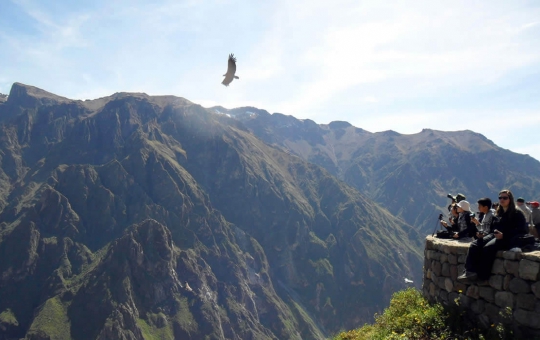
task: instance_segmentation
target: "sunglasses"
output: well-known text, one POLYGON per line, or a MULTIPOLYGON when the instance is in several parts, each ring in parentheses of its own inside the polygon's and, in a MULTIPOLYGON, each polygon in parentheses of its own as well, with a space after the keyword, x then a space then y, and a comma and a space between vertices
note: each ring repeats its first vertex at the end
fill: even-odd
POLYGON ((509 198, 509 196, 501 196, 497 198, 500 200, 508 200, 509 198))

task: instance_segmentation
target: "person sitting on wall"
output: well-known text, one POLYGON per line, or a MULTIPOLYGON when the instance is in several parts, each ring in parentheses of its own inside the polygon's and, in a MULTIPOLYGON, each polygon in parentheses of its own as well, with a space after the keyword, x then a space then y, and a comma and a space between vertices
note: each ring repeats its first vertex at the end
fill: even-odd
POLYGON ((533 202, 529 202, 532 209, 531 217, 532 223, 538 234, 540 235, 540 203, 536 201, 531 201, 533 202))
POLYGON ((442 226, 446 228, 449 232, 458 232, 459 228, 457 223, 459 215, 457 211, 458 207, 456 203, 455 203, 450 206, 450 210, 449 223, 445 221, 441 220, 440 222, 442 226))
MULTIPOLYGON (((457 211, 459 215, 457 221, 458 230, 453 236, 454 239, 461 239, 465 241, 470 238, 474 236, 476 232, 475 224, 471 221, 471 217, 470 206, 469 202, 462 200, 456 204, 457 206, 457 211)), ((472 242, 472 239, 468 240, 472 242)))
POLYGON ((532 212, 530 208, 525 204, 525 199, 521 197, 519 197, 516 201, 516 208, 522 211, 523 212, 528 226, 531 224, 531 218, 532 212))
POLYGON ((477 231, 476 238, 479 238, 492 232, 491 227, 493 221, 495 210, 491 209, 492 203, 491 199, 487 198, 482 198, 477 201, 479 214, 478 218, 474 217, 470 219, 476 226, 477 231))
POLYGON ((449 206, 448 205, 448 209, 449 213, 451 211, 451 207, 455 204, 458 203, 463 200, 466 200, 466 196, 460 193, 459 193, 455 196, 454 196, 450 193, 446 196, 452 200, 449 206))
POLYGON ((465 265, 465 270, 463 274, 458 277, 458 281, 488 280, 498 250, 508 250, 512 245, 512 239, 520 235, 525 235, 524 227, 526 223, 525 217, 521 211, 516 208, 513 195, 510 190, 502 190, 499 194, 499 206, 486 234, 482 233, 476 233, 477 240, 473 241, 469 247, 465 265))

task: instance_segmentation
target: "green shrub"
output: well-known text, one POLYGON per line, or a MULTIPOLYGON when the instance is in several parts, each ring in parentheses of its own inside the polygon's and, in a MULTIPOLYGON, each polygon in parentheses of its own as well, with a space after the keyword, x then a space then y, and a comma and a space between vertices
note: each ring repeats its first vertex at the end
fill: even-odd
MULTIPOLYGON (((367 324, 358 329, 340 333, 333 340, 380 340, 384 339, 419 340, 449 340, 476 339, 480 340, 493 339, 514 339, 513 332, 501 323, 492 324, 487 329, 479 327, 477 323, 467 317, 463 309, 459 307, 460 303, 459 296, 455 301, 457 306, 446 309, 439 303, 431 304, 422 296, 421 292, 413 288, 409 288, 393 294, 389 307, 380 315, 375 314, 375 322, 372 326, 367 324)), ((512 314, 512 310, 508 308, 500 312, 500 318, 508 320, 512 314)))
POLYGON ((355 330, 340 333, 334 340, 401 339, 448 339, 451 335, 450 331, 446 325, 448 315, 440 304, 429 304, 419 291, 413 288, 411 288, 394 293, 391 300, 390 305, 381 315, 375 315, 375 325, 367 325, 355 330))

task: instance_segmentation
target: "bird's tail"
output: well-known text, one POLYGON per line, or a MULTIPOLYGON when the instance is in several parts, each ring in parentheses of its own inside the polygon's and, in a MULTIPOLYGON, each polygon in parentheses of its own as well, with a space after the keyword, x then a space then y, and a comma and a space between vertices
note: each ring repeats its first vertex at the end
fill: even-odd
POLYGON ((238 76, 234 76, 235 79, 239 79, 239 77, 238 76))

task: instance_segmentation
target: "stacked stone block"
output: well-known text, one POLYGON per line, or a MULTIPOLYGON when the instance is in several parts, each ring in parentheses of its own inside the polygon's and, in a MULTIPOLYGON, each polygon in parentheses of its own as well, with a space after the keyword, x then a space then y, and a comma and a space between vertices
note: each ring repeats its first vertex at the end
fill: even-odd
POLYGON ((478 319, 480 325, 487 327, 499 322, 510 324, 521 334, 540 335, 540 251, 525 253, 506 252, 499 251, 492 269, 492 274, 489 280, 475 282, 468 284, 458 282, 457 277, 463 273, 465 261, 469 243, 454 240, 438 239, 429 235, 426 239, 424 266, 423 295, 430 301, 436 301, 448 306, 456 305, 469 311, 471 316, 478 319))

